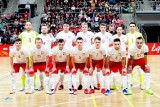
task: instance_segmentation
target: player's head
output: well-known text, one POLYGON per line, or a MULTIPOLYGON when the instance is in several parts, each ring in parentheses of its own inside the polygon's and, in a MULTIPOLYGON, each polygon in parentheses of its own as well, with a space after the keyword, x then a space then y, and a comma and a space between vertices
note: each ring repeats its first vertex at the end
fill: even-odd
POLYGON ((99 48, 101 44, 101 38, 99 37, 95 37, 94 42, 94 43, 97 49, 98 48, 99 48))
POLYGON ((82 26, 82 30, 83 32, 87 32, 88 30, 88 24, 84 22, 80 25, 82 26))
POLYGON ((20 48, 22 44, 22 43, 21 39, 17 38, 14 43, 16 47, 16 48, 20 48))
POLYGON ((63 26, 63 30, 64 32, 68 32, 69 30, 69 26, 70 28, 69 23, 65 22, 64 22, 63 26))
POLYGON ((118 26, 116 30, 118 35, 121 35, 123 32, 123 27, 122 26, 118 26))
POLYGON ((119 50, 120 48, 121 42, 119 38, 115 38, 113 42, 113 45, 116 50, 119 50))
POLYGON ((141 48, 144 42, 142 37, 137 37, 136 40, 136 45, 138 49, 142 49, 141 48))
POLYGON ((76 46, 78 47, 82 47, 83 45, 83 38, 82 37, 78 37, 76 40, 76 46))
POLYGON ((43 25, 41 28, 42 35, 43 34, 47 34, 48 32, 48 26, 47 25, 43 25))
POLYGON ((35 40, 35 44, 38 49, 40 49, 43 43, 43 40, 41 38, 37 37, 35 40))
POLYGON ((100 31, 102 32, 106 32, 106 24, 102 23, 100 25, 100 31))
POLYGON ((133 32, 136 30, 136 23, 135 22, 131 22, 129 25, 130 31, 133 32))
POLYGON ((25 24, 25 28, 28 32, 29 31, 32 29, 32 23, 30 22, 26 22, 25 24))
POLYGON ((65 42, 64 39, 60 39, 62 38, 58 39, 58 46, 61 51, 64 47, 65 42))

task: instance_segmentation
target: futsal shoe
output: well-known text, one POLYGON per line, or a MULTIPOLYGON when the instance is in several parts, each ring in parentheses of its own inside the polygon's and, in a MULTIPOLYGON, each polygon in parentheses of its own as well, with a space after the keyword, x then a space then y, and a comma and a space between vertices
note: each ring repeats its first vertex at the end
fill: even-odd
POLYGON ((126 90, 128 91, 128 95, 132 95, 132 90, 130 89, 126 90))
POLYGON ((73 94, 73 90, 71 89, 69 89, 69 94, 73 94))
POLYGON ((49 95, 51 95, 55 93, 55 91, 56 90, 52 89, 51 90, 49 93, 49 95))
POLYGON ((88 89, 84 89, 84 93, 86 94, 90 94, 89 93, 88 89))
POLYGON ((122 92, 124 95, 128 95, 127 89, 123 89, 122 92))
POLYGON ((21 92, 25 90, 24 86, 23 88, 22 86, 19 91, 21 91, 21 92))
POLYGON ((38 91, 38 89, 35 85, 34 87, 34 90, 37 91, 38 91))
POLYGON ((42 86, 40 86, 38 90, 39 91, 41 91, 45 88, 42 86))
POLYGON ((61 84, 58 89, 61 90, 65 89, 64 88, 63 84, 62 86, 61 84))
POLYGON ((143 85, 140 85, 140 89, 143 90, 144 90, 144 89, 143 85))
POLYGON ((111 89, 112 90, 116 90, 116 86, 115 85, 111 86, 110 90, 111 89))
POLYGON ((91 94, 95 92, 94 89, 90 89, 89 94, 91 94))
POLYGON ((75 90, 74 88, 73 93, 75 95, 78 93, 76 88, 75 90))
POLYGON ((110 90, 108 89, 107 89, 104 94, 107 95, 111 94, 110 93, 110 90))
POLYGON ((13 89, 12 90, 10 93, 10 94, 14 94, 16 91, 17 90, 13 89))
POLYGON ((105 88, 102 88, 101 91, 102 94, 106 93, 105 92, 105 88))
POLYGON ((81 84, 78 86, 78 90, 82 90, 83 86, 81 84))
POLYGON ((146 93, 152 95, 153 95, 153 91, 150 89, 146 89, 146 93))

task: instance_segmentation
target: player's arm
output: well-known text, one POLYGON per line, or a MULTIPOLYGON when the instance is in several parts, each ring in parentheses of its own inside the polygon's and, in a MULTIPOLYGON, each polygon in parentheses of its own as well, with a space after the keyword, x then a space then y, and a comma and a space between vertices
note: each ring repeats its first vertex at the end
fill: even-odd
POLYGON ((69 65, 70 55, 65 56, 67 57, 66 63, 66 67, 69 68, 69 65))
POLYGON ((33 70, 33 56, 31 54, 30 59, 30 66, 33 70))
POLYGON ((46 68, 50 67, 48 66, 49 64, 48 65, 49 61, 49 55, 47 55, 46 58, 46 68))
POLYGON ((109 70, 110 68, 110 56, 107 56, 106 59, 106 66, 109 70))
POLYGON ((133 64, 134 56, 130 55, 130 59, 129 66, 132 66, 133 64))
POLYGON ((148 63, 148 61, 147 57, 148 53, 146 51, 144 54, 145 65, 149 64, 148 63))
POLYGON ((18 37, 19 38, 22 40, 22 34, 23 36, 22 32, 18 37))
POLYGON ((90 57, 86 57, 85 66, 86 69, 88 65, 88 58, 90 57))
POLYGON ((10 64, 11 68, 11 72, 12 74, 14 70, 13 63, 13 57, 10 56, 10 64))
POLYGON ((52 55, 53 68, 56 68, 56 55, 52 55))
POLYGON ((72 63, 73 68, 75 68, 75 59, 74 55, 71 57, 72 61, 71 59, 72 63))
POLYGON ((90 68, 94 69, 93 68, 92 59, 92 55, 90 53, 89 58, 90 64, 90 68))
POLYGON ((103 55, 103 68, 105 68, 106 62, 106 55, 103 55))
POLYGON ((122 68, 125 68, 125 64, 126 58, 124 56, 122 59, 122 68))
POLYGON ((26 70, 29 69, 29 57, 26 57, 26 70))

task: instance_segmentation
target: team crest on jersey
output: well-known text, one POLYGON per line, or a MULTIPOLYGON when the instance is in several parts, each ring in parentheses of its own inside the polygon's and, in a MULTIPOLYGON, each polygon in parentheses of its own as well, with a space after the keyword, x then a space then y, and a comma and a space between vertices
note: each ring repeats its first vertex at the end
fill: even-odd
POLYGON ((66 52, 63 52, 63 55, 66 55, 66 52))
POLYGON ((121 53, 118 53, 118 56, 121 56, 121 53))
POLYGON ((23 51, 22 53, 21 51, 21 55, 24 55, 23 51))
POLYGON ((41 54, 44 54, 44 51, 41 51, 41 54))
POLYGON ((100 50, 100 54, 103 54, 102 50, 101 52, 100 50))
POLYGON ((85 53, 82 53, 83 56, 85 56, 85 53))
POLYGON ((141 51, 141 54, 144 54, 144 51, 141 51))
POLYGON ((90 35, 87 35, 88 38, 90 38, 90 35))

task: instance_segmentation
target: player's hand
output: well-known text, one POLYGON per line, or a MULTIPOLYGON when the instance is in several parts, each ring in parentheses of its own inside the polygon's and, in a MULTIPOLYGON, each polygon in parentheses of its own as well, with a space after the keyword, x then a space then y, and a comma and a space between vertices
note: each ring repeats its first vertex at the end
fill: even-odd
POLYGON ((127 69, 125 68, 122 69, 122 74, 127 74, 127 69))
POLYGON ((74 69, 73 67, 71 71, 72 73, 76 71, 75 67, 74 69))
POLYGON ((69 72, 70 72, 70 70, 69 66, 66 66, 66 71, 69 72))
POLYGON ((85 66, 84 71, 87 71, 88 73, 88 68, 86 67, 85 66))
POLYGON ((150 72, 150 67, 147 65, 145 65, 145 72, 150 72))
POLYGON ((110 69, 108 68, 105 69, 105 74, 110 75, 110 69))
POLYGON ((29 73, 29 69, 26 68, 25 71, 26 75, 27 74, 29 73))
POLYGON ((93 67, 89 68, 89 73, 92 74, 93 72, 93 68, 91 68, 93 67))
POLYGON ((55 72, 57 70, 56 67, 53 67, 52 70, 52 72, 55 72))
POLYGON ((11 73, 11 75, 16 72, 15 71, 13 68, 10 73, 11 73))
POLYGON ((132 71, 132 66, 128 66, 127 72, 128 71, 130 74, 132 71))

